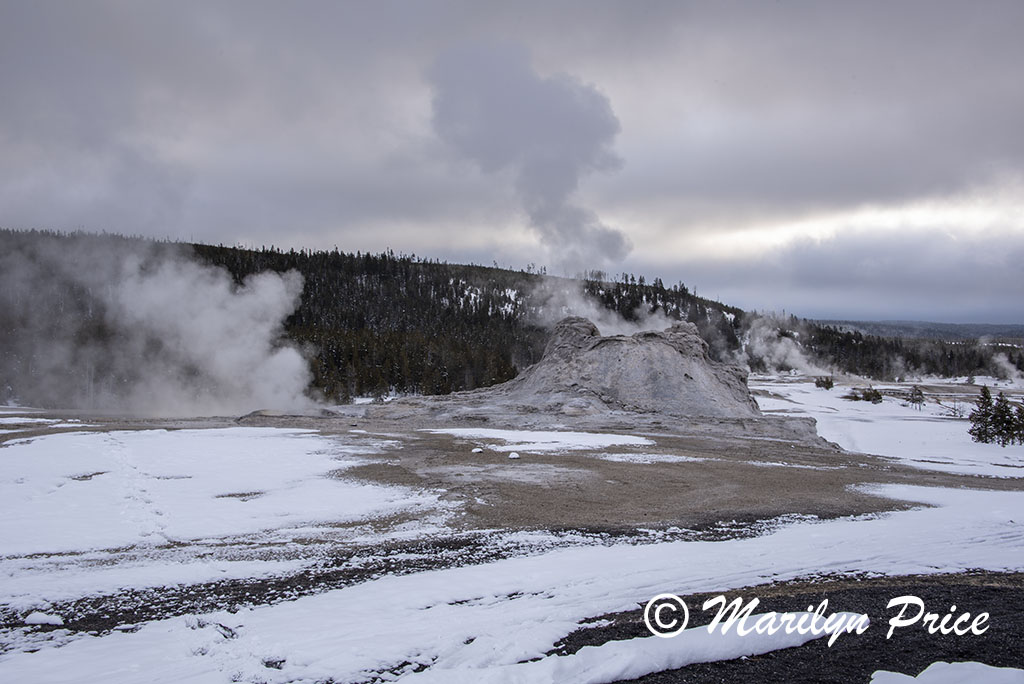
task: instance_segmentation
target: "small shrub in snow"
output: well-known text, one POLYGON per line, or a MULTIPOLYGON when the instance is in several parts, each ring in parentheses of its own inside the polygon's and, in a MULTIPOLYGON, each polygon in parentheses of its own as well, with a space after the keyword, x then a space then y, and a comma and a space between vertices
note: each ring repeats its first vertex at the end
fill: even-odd
POLYGON ((948 407, 951 416, 955 418, 965 418, 965 411, 963 407, 960 402, 954 399, 951 406, 948 407))
POLYGON ((913 406, 919 410, 925 402, 925 398, 923 392, 919 386, 914 385, 911 390, 907 401, 913 406))
POLYGON ((827 390, 831 390, 834 386, 834 382, 832 376, 822 376, 815 379, 815 387, 827 390))
POLYGON ((882 403, 883 398, 882 394, 876 389, 869 387, 861 390, 861 396, 863 400, 868 401, 874 404, 882 403))
POLYGON ((882 394, 877 390, 871 387, 867 388, 855 388, 851 390, 849 394, 843 396, 844 399, 855 401, 869 401, 874 404, 882 403, 883 398, 882 394))

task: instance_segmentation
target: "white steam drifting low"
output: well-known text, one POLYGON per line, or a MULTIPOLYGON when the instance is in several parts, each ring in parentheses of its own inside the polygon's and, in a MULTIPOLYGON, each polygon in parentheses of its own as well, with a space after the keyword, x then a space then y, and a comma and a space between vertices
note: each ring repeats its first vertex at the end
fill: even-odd
MULTIPOLYGON (((179 260, 166 260, 145 271, 139 263, 127 263, 121 270, 119 283, 111 289, 113 317, 124 325, 159 337, 167 352, 159 357, 157 372, 134 389, 134 402, 155 395, 178 412, 199 410, 203 413, 226 409, 232 412, 261 407, 288 408, 307 404, 303 393, 310 379, 307 363, 296 348, 278 344, 283 320, 294 311, 304 286, 302 276, 293 270, 283 274, 266 272, 250 276, 237 288, 225 270, 179 260)), ((143 355, 143 336, 134 336, 132 353, 143 355)))
POLYGON ((572 280, 548 278, 541 281, 530 291, 531 302, 536 309, 535 324, 551 328, 559 321, 568 316, 582 316, 595 324, 603 336, 618 335, 628 335, 647 330, 661 331, 669 328, 677 321, 667 316, 660 310, 651 313, 646 307, 640 306, 634 313, 635 321, 626 320, 615 311, 607 308, 599 301, 587 295, 582 289, 582 283, 572 280))
MULTIPOLYGON (((638 307, 633 313, 634 320, 627 320, 584 292, 579 281, 549 278, 541 281, 531 292, 530 298, 536 308, 535 323, 551 328, 565 316, 581 316, 587 318, 597 326, 602 335, 630 335, 643 331, 664 331, 678 321, 659 309, 652 312, 645 306, 638 307)), ((773 313, 753 316, 744 336, 742 348, 722 355, 729 361, 749 368, 754 361, 771 372, 797 371, 806 375, 831 375, 833 371, 816 363, 809 358, 797 340, 782 333, 787 327, 783 319, 773 313)))
POLYGON ((992 363, 995 367, 997 378, 1008 380, 1017 380, 1024 379, 1024 375, 1018 369, 1010 360, 1005 353, 1000 352, 992 355, 992 363))
POLYGON ((786 328, 778 317, 772 314, 763 314, 754 318, 744 338, 743 350, 738 362, 747 365, 754 359, 760 360, 769 371, 780 371, 795 370, 807 375, 831 375, 832 371, 820 366, 809 359, 800 344, 796 340, 780 333, 786 328))
POLYGON ((152 415, 179 416, 238 414, 260 408, 290 410, 308 407, 312 401, 305 395, 311 376, 306 360, 297 348, 282 341, 282 323, 299 302, 304 282, 298 272, 255 274, 238 286, 224 269, 198 264, 183 248, 114 239, 83 238, 26 240, 0 259, 3 316, 12 322, 12 334, 5 344, 2 370, 9 399, 52 406, 100 409, 152 415))

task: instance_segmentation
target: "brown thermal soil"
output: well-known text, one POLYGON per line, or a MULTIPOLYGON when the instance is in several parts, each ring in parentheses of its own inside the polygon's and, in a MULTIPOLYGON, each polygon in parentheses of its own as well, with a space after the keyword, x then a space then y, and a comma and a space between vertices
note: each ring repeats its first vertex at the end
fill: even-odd
POLYGON ((465 502, 466 525, 486 527, 593 528, 651 526, 697 527, 724 520, 750 521, 788 514, 805 514, 830 517, 898 509, 900 502, 874 496, 850 485, 899 483, 1020 489, 1022 485, 1011 480, 989 480, 910 469, 881 458, 844 453, 816 446, 758 440, 726 442, 717 439, 631 432, 654 440, 655 446, 544 453, 522 452, 519 460, 509 460, 506 452, 487 450, 473 454, 473 448, 495 440, 475 440, 441 434, 413 433, 405 436, 403 449, 367 459, 371 462, 345 471, 343 475, 377 482, 446 490, 451 498, 465 502), (605 454, 649 459, 663 455, 695 459, 691 461, 622 462, 606 460, 605 454))
MULTIPOLYGON (((751 419, 671 419, 655 414, 609 414, 552 421, 549 416, 520 413, 505 415, 478 407, 473 413, 451 416, 419 411, 416 402, 387 405, 350 406, 326 416, 287 416, 256 413, 237 419, 136 419, 78 415, 91 426, 80 430, 208 428, 243 425, 314 429, 326 435, 337 434, 346 444, 387 440, 392 443, 379 453, 359 455, 362 464, 338 471, 337 477, 442 491, 446 500, 459 505, 460 517, 451 523, 455 529, 570 529, 624 532, 639 528, 704 528, 719 522, 749 522, 793 514, 828 518, 902 509, 909 504, 874 495, 858 485, 901 484, 1007 490, 1024 490, 1024 479, 975 477, 911 468, 889 458, 846 452, 816 436, 809 420, 775 415, 751 419), (519 449, 519 460, 491 448, 504 442, 427 432, 444 428, 568 430, 638 436, 654 441, 653 445, 541 452, 519 449), (646 462, 624 462, 607 458, 641 459, 646 462)), ((42 427, 16 434, 20 439, 54 432, 42 427)))
MULTIPOLYGON (((872 625, 862 634, 843 634, 829 647, 827 636, 801 646, 735 660, 693 664, 681 669, 658 672, 630 681, 645 684, 679 684, 719 682, 760 684, 765 682, 810 683, 869 682, 874 671, 885 670, 916 676, 933 662, 979 662, 998 667, 1024 668, 1024 574, 980 572, 924 576, 909 576, 870 578, 820 578, 751 587, 724 592, 688 595, 680 588, 678 593, 690 609, 689 628, 708 625, 716 611, 702 611, 703 601, 723 593, 730 602, 737 597, 760 600, 754 613, 802 611, 828 600, 826 615, 841 611, 868 614, 872 625), (955 605, 955 615, 989 613, 988 630, 980 635, 932 634, 918 624, 896 629, 890 639, 888 622, 899 610, 885 608, 892 598, 914 595, 923 600, 926 610, 943 616, 955 605)), ((567 636, 552 653, 571 654, 586 646, 639 637, 651 637, 644 624, 642 607, 632 611, 595 617, 612 623, 579 630, 567 636)))
POLYGON ((898 484, 1024 490, 1024 481, 949 474, 906 467, 893 459, 846 452, 816 436, 809 420, 769 416, 752 419, 670 419, 654 414, 605 415, 601 423, 586 417, 552 424, 545 419, 483 411, 443 421, 417 417, 402 406, 354 410, 351 418, 305 419, 250 416, 243 420, 247 424, 319 427, 323 432, 365 430, 367 435, 399 440, 402 447, 364 457, 365 464, 344 471, 343 476, 383 483, 445 490, 449 499, 463 503, 465 514, 460 524, 463 528, 630 529, 638 527, 699 527, 730 520, 745 522, 789 514, 835 517, 899 509, 906 504, 874 495, 855 485, 898 484), (423 431, 448 427, 585 431, 640 436, 655 442, 651 445, 534 453, 519 449, 521 459, 509 460, 507 452, 490 449, 502 440, 468 438, 423 431), (608 461, 608 456, 649 462, 608 461))

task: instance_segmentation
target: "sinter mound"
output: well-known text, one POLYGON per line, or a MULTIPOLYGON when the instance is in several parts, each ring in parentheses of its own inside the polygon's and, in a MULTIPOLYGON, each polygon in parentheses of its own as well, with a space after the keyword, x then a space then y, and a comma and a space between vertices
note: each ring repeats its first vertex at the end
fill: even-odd
POLYGON ((739 366, 713 361, 708 354, 708 346, 691 323, 681 322, 662 332, 646 331, 627 336, 601 336, 596 326, 584 317, 569 317, 558 323, 540 361, 513 380, 492 389, 517 399, 575 398, 564 404, 567 409, 576 404, 582 413, 600 404, 607 408, 695 417, 744 418, 761 416, 760 412, 746 385, 747 371, 739 366))

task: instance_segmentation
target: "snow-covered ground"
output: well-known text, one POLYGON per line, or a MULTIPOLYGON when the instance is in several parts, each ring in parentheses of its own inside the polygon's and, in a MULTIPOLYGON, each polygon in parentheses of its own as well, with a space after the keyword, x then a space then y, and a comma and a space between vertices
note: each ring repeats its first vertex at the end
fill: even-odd
MULTIPOLYGON (((597 669, 573 670, 570 660, 544 654, 588 617, 636 607, 637 602, 666 591, 681 593, 716 591, 819 573, 864 571, 885 574, 933 573, 983 567, 995 570, 1024 570, 1024 530, 1015 520, 1024 505, 1023 493, 962 491, 890 485, 878 493, 927 504, 931 507, 867 518, 791 525, 753 539, 560 549, 536 556, 506 559, 489 564, 390 577, 273 606, 153 622, 134 632, 76 639, 59 648, 6 654, 0 664, 0 673, 9 680, 60 681, 70 670, 79 674, 78 681, 132 681, 144 671, 150 681, 226 681, 237 674, 236 681, 363 681, 377 674, 401 669, 411 681, 612 681, 633 674, 634 659, 622 655, 623 645, 609 650, 597 669), (550 665, 518 665, 535 657, 550 665), (417 665, 432 666, 420 676, 413 672, 417 665)), ((667 659, 695 656, 685 639, 674 643, 679 652, 667 659)), ((709 658, 723 646, 706 645, 709 658)))
MULTIPOLYGON (((39 626, 17 627, 0 632, 0 680, 43 682, 349 682, 390 680, 436 682, 608 682, 703 660, 726 659, 804 643, 805 636, 784 634, 717 637, 695 628, 674 639, 641 638, 589 647, 572 656, 545 655, 564 637, 596 616, 633 608, 659 593, 723 592, 760 583, 834 573, 923 574, 978 569, 1024 571, 1024 492, 888 485, 873 487, 871 493, 920 504, 910 510, 825 521, 802 518, 768 529, 760 536, 730 540, 560 546, 556 535, 540 532, 509 534, 503 541, 550 539, 550 550, 483 563, 393 575, 274 604, 155 620, 97 636, 63 629, 55 606, 74 598, 113 592, 120 588, 199 583, 221 578, 287 574, 310 563, 305 546, 346 542, 345 526, 404 517, 410 535, 442 534, 453 507, 441 493, 346 480, 345 473, 370 452, 396 446, 366 433, 327 437, 310 431, 242 427, 202 430, 82 431, 6 441, 0 449, 0 578, 0 604, 39 626)), ((846 447, 893 457, 917 466, 990 476, 1017 477, 1024 450, 972 444, 963 420, 948 419, 930 405, 920 412, 888 398, 880 405, 846 401, 807 382, 755 382, 776 396, 759 399, 764 409, 817 417, 822 435, 846 447)), ((612 450, 602 456, 643 466, 648 454, 616 454, 615 447, 651 447, 653 439, 625 434, 438 429, 467 442, 490 450, 555 453, 577 449, 612 450)), ((957 681, 939 666, 916 682, 957 681)), ((395 530, 359 530, 362 540, 382 539, 395 530)), ((876 682, 903 681, 878 672, 876 682)))
POLYGON ((1013 668, 999 668, 975 662, 962 662, 954 663, 938 662, 932 664, 916 677, 885 671, 875 673, 870 684, 970 684, 974 683, 995 684, 1024 684, 1024 670, 1013 668))
POLYGON ((426 430, 433 433, 447 434, 467 440, 475 440, 480 442, 483 448, 504 452, 521 451, 534 453, 606 448, 614 446, 647 446, 655 444, 651 440, 641 437, 626 435, 564 431, 538 431, 468 428, 426 430), (492 441, 497 439, 501 444, 492 441))
POLYGON ((15 410, 3 406, 0 410, 0 434, 14 434, 28 430, 38 429, 55 430, 73 430, 91 426, 76 419, 66 420, 54 419, 24 415, 25 410, 17 409, 18 413, 23 415, 2 415, 15 410))
MULTIPOLYGON (((880 404, 844 399, 851 388, 838 385, 830 390, 815 387, 813 380, 807 378, 751 378, 750 387, 772 395, 756 397, 763 412, 810 416, 817 420, 819 434, 848 450, 890 457, 917 468, 955 473, 996 477, 1024 477, 1024 447, 974 443, 967 434, 970 424, 966 418, 951 415, 954 400, 964 417, 970 413, 977 390, 946 383, 951 391, 941 404, 929 397, 920 409, 892 396, 885 396, 880 404)), ((875 390, 908 392, 911 385, 875 384, 875 390)))
POLYGON ((337 443, 306 431, 243 427, 207 430, 82 432, 9 442, 0 461, 0 497, 9 509, 0 522, 0 547, 9 555, 82 551, 131 545, 153 545, 285 530, 324 521, 347 521, 384 516, 405 507, 434 503, 433 497, 401 488, 376 486, 344 480, 344 470, 359 462, 356 457, 364 448, 337 443))
POLYGON ((422 530, 436 529, 449 507, 434 493, 399 487, 388 487, 345 479, 345 470, 362 462, 358 456, 382 448, 387 444, 361 438, 357 444, 303 430, 240 427, 219 429, 76 432, 8 440, 0 452, 0 577, 0 603, 18 608, 121 588, 199 582, 284 572, 303 565, 294 558, 320 537, 337 538, 339 525, 383 519, 401 512, 422 521, 422 530))

